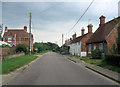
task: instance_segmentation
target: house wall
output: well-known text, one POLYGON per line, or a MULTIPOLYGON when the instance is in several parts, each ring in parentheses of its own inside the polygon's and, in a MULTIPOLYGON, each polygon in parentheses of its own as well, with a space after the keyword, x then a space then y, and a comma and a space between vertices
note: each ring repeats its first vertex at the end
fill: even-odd
MULTIPOLYGON (((93 51, 94 49, 94 44, 96 47, 96 49, 99 49, 99 44, 101 43, 91 43, 91 51, 93 51)), ((91 52, 89 54, 88 49, 89 44, 87 44, 86 47, 87 52, 87 56, 90 57, 91 56, 91 52)))
POLYGON ((69 45, 70 47, 70 51, 69 49, 70 54, 78 56, 81 56, 81 42, 76 42, 78 43, 73 43, 69 45))
POLYGON ((114 28, 112 32, 111 30, 111 32, 108 36, 106 40, 107 44, 107 52, 109 53, 111 48, 113 48, 114 43, 116 48, 117 48, 117 45, 116 40, 118 36, 117 28, 114 28))
MULTIPOLYGON (((21 43, 21 44, 25 44, 27 47, 28 49, 29 47, 29 39, 24 40, 26 39, 24 38, 19 38, 21 39, 17 39, 16 42, 16 46, 21 43)), ((7 40, 8 37, 3 37, 6 39, 4 41, 10 44, 14 44, 15 42, 15 41, 12 37, 12 42, 8 42, 8 38, 7 40)), ((31 42, 31 49, 33 52, 33 39, 31 42)))
POLYGON ((90 37, 92 34, 93 33, 89 33, 81 39, 81 40, 79 45, 79 42, 70 44, 69 47, 70 45, 70 52, 72 55, 83 56, 87 56, 87 51, 86 42, 90 37))

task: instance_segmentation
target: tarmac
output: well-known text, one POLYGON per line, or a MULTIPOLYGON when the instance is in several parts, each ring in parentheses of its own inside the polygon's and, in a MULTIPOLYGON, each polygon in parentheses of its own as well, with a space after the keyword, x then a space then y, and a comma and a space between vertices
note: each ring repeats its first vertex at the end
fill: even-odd
POLYGON ((84 66, 89 69, 104 76, 116 82, 120 85, 120 73, 115 72, 101 67, 95 65, 89 64, 81 60, 71 57, 65 56, 66 57, 71 61, 78 64, 81 63, 83 63, 84 66))

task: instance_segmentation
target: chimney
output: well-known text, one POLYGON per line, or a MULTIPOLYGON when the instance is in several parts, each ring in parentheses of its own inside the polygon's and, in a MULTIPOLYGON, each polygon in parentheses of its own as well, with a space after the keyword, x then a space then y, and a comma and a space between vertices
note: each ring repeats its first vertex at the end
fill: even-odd
POLYGON ((76 37, 76 32, 73 36, 72 34, 73 39, 77 38, 76 37))
POLYGON ((102 15, 99 19, 100 19, 100 25, 98 26, 100 26, 104 24, 105 24, 105 16, 102 15))
POLYGON ((27 33, 27 26, 24 26, 24 29, 27 33))
POLYGON ((81 35, 85 35, 84 34, 85 29, 83 27, 81 30, 81 35))
POLYGON ((5 32, 7 32, 7 27, 5 27, 5 32))
POLYGON ((88 33, 92 33, 92 29, 93 25, 91 24, 90 24, 86 27, 88 27, 88 33))

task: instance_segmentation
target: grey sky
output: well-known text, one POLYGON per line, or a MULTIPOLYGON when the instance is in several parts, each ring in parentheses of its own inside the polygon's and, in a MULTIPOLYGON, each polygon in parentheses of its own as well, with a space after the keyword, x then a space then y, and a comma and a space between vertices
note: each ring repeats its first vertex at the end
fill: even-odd
MULTIPOLYGON (((42 41, 46 42, 48 41, 53 42, 57 42, 60 46, 61 44, 61 37, 62 33, 65 34, 69 31, 76 22, 80 16, 81 16, 92 0, 88 0, 82 1, 82 0, 78 2, 3 2, 2 5, 2 17, 4 26, 6 26, 9 28, 23 28, 24 24, 25 25, 29 26, 29 12, 32 12, 32 32, 34 35, 34 42, 42 41)), ((106 16, 106 21, 107 21, 114 18, 118 16, 118 1, 120 0, 104 0, 98 1, 100 0, 95 0, 94 2, 82 19, 77 25, 71 32, 64 36, 64 39, 66 39, 70 38, 73 33, 76 32, 78 37, 80 34, 81 36, 81 29, 83 26, 86 30, 85 31, 87 34, 87 25, 90 23, 92 23, 94 27, 93 26, 93 30, 94 32, 97 28, 99 24, 99 17, 102 15, 106 16)))

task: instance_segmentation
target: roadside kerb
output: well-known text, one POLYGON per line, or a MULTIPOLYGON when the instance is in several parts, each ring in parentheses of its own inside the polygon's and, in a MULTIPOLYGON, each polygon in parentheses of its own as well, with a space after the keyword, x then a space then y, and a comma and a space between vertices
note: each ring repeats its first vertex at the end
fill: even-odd
POLYGON ((5 85, 6 84, 14 78, 23 71, 30 65, 38 60, 42 55, 36 55, 39 57, 29 63, 19 68, 14 71, 7 74, 3 74, 2 77, 2 85, 5 85))
POLYGON ((89 64, 81 60, 75 59, 74 57, 70 57, 66 56, 68 59, 76 63, 81 63, 82 62, 85 66, 87 68, 102 75, 110 79, 115 81, 116 82, 120 83, 120 73, 114 72, 110 70, 100 67, 95 65, 89 64))

